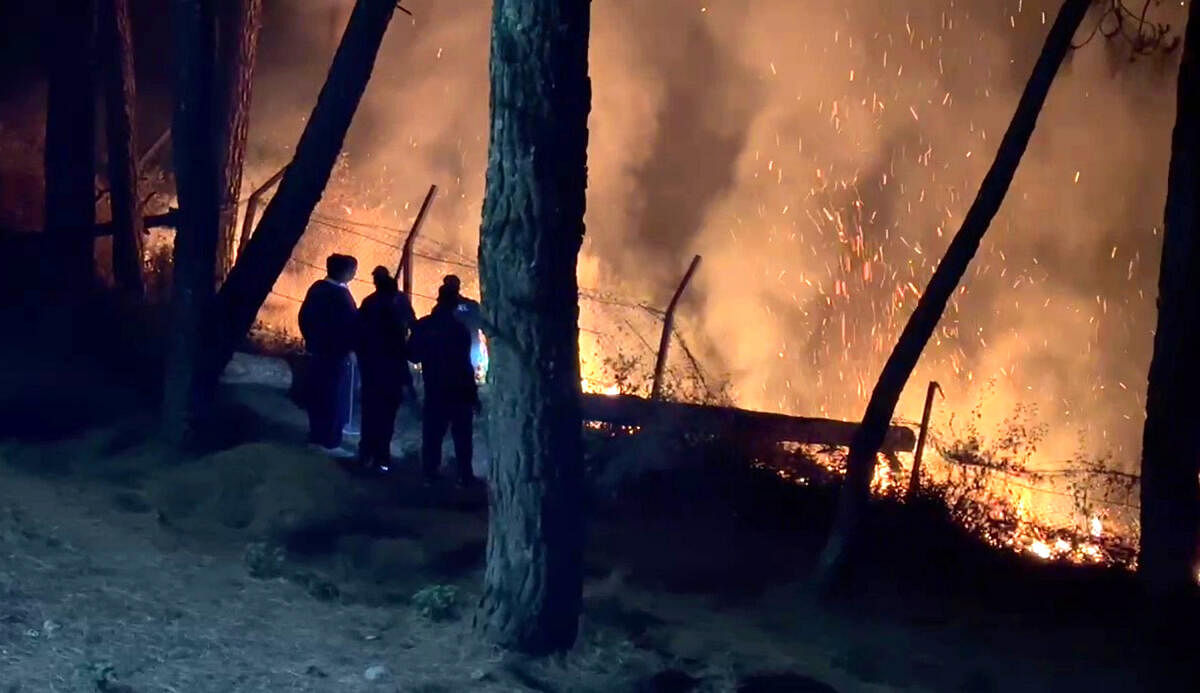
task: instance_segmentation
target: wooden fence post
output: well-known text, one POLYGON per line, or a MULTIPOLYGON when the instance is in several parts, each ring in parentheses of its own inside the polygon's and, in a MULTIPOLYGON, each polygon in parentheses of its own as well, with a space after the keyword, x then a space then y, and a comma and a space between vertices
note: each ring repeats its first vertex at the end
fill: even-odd
POLYGON ((915 451, 909 484, 906 495, 906 501, 911 502, 915 500, 920 488, 920 479, 919 475, 924 448, 926 443, 931 416, 932 405, 935 393, 943 394, 938 383, 931 381, 928 386, 920 429, 915 451))
POLYGON ((248 200, 237 249, 237 257, 240 257, 251 235, 254 225, 257 207, 262 196, 279 183, 288 167, 284 166, 267 180, 258 188, 253 191, 248 200))
POLYGON ((396 274, 402 276, 402 290, 411 302, 413 287, 413 247, 417 236, 436 194, 437 187, 434 183, 429 189, 403 245, 400 263, 396 274))
POLYGON ((669 304, 664 317, 664 322, 653 377, 651 395, 652 400, 660 399, 661 395, 662 383, 673 327, 674 315, 679 301, 701 261, 701 256, 696 254, 679 284, 669 304))

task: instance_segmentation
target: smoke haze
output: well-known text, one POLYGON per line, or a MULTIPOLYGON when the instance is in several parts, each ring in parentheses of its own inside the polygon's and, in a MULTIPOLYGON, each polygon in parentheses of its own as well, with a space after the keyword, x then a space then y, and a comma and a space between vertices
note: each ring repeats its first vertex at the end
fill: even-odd
MULTIPOLYGON (((743 407, 854 419, 859 417, 882 363, 978 188, 1059 5, 1056 0, 653 0, 594 0, 591 57, 594 102, 590 126, 588 230, 580 266, 581 285, 663 308, 693 253, 705 258, 679 314, 680 330, 710 374, 727 374, 743 407)), ((984 422, 999 422, 1018 404, 1033 406, 1052 429, 1040 452, 1055 463, 1081 449, 1133 470, 1140 446, 1174 98, 1176 55, 1129 60, 1126 47, 1095 39, 1067 58, 1010 193, 901 401, 900 416, 917 418, 927 380, 938 380, 948 396, 934 421, 944 426, 982 401, 984 422)), ((262 318, 289 324, 299 295, 332 249, 354 252, 365 266, 396 263, 400 241, 430 183, 441 188, 419 247, 460 264, 419 263, 417 292, 428 294, 442 272, 456 271, 472 286, 486 159, 490 2, 404 0, 413 17, 397 13, 326 200, 262 318)), ((314 102, 351 5, 350 0, 268 0, 252 116, 246 193, 285 163, 314 102)), ((653 319, 639 323, 594 303, 583 304, 587 344, 644 352, 655 339, 653 319)), ((1150 7, 1153 19, 1183 29, 1181 2, 1150 7)), ((161 21, 138 2, 140 22, 161 21)), ((1077 39, 1083 41, 1098 18, 1092 16, 1077 39)))

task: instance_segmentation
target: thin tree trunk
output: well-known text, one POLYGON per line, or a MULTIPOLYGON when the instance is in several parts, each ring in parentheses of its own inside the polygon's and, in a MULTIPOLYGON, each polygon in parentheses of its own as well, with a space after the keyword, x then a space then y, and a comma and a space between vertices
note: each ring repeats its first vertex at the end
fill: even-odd
POLYGON ((577 257, 584 235, 587 129, 591 93, 588 75, 589 0, 496 0, 493 5, 491 49, 491 121, 489 161, 479 255, 483 310, 491 333, 489 378, 492 395, 488 412, 491 501, 482 623, 485 634, 504 647, 538 655, 568 649, 575 642, 581 606, 583 523, 581 507, 582 461, 578 316, 577 257))
POLYGON ((214 272, 219 215, 218 170, 219 165, 214 134, 214 29, 213 0, 173 0, 171 5, 175 51, 175 108, 172 126, 175 175, 180 209, 174 248, 171 324, 164 386, 163 431, 168 440, 177 444, 185 440, 203 406, 196 376, 196 366, 203 349, 205 323, 214 292, 214 272))
POLYGON ((231 357, 237 342, 247 334, 260 308, 304 233, 312 212, 322 195, 370 76, 387 27, 395 10, 395 0, 357 0, 317 102, 296 147, 296 153, 255 231, 219 293, 213 327, 216 333, 212 347, 205 355, 202 380, 211 385, 231 357))
POLYGON ((888 359, 873 391, 860 426, 853 439, 834 525, 817 565, 816 582, 827 589, 838 580, 861 530, 868 503, 877 452, 893 416, 897 402, 917 362, 1005 196, 1035 128, 1038 117, 1053 81, 1070 48, 1074 35, 1093 0, 1065 0, 1052 26, 991 167, 981 185, 978 194, 921 297, 888 359))
POLYGON ((95 41, 95 7, 92 0, 59 0, 55 3, 52 45, 49 49, 47 112, 44 160, 45 168, 45 227, 52 238, 51 246, 55 261, 47 264, 51 274, 47 279, 53 288, 77 296, 91 288, 95 279, 93 226, 95 221, 95 96, 94 73, 95 41))
POLYGON ((142 270, 143 227, 138 186, 136 131, 135 125, 136 93, 129 6, 129 0, 101 0, 100 21, 105 48, 106 122, 109 180, 113 227, 113 272, 118 286, 130 294, 140 297, 144 290, 142 270))
POLYGON ((221 87, 222 138, 221 217, 217 260, 218 284, 225 279, 231 269, 235 258, 237 237, 237 214, 247 142, 253 78, 259 33, 261 26, 262 0, 229 0, 222 8, 220 17, 219 62, 224 72, 221 87))
POLYGON ((1141 480, 1139 577, 1150 593, 1157 597, 1173 598, 1195 588, 1197 534, 1200 523, 1200 438, 1194 428, 1200 418, 1200 277, 1200 2, 1191 2, 1177 89, 1177 117, 1173 134, 1159 283, 1158 318, 1148 379, 1147 416, 1144 426, 1141 480))

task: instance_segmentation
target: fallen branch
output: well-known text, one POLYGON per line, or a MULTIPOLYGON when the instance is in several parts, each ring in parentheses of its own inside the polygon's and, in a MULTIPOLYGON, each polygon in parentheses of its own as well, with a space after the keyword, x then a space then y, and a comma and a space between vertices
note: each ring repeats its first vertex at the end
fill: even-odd
MULTIPOLYGON (((630 395, 610 396, 583 393, 581 401, 584 419, 613 425, 701 432, 717 435, 734 434, 764 441, 807 443, 848 447, 859 424, 839 420, 790 416, 735 408, 666 401, 653 401, 630 395)), ((912 452, 916 442, 914 432, 905 426, 890 426, 879 451, 889 455, 901 452, 912 452)))

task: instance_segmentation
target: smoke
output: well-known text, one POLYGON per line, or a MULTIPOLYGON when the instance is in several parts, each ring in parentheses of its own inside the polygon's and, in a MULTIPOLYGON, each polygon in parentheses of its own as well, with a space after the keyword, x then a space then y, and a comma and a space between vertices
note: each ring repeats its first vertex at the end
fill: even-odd
MULTIPOLYGON (((663 306, 694 252, 706 258, 679 316, 686 335, 710 372, 728 373, 742 406, 857 419, 887 354, 985 174, 1059 4, 1053 0, 907 0, 903 2, 755 0, 595 0, 593 8, 588 234, 579 268, 583 286, 663 306)), ((1010 194, 901 402, 900 415, 916 418, 927 380, 939 380, 949 399, 938 407, 940 424, 964 415, 985 392, 984 419, 998 422, 1018 404, 1033 405, 1053 428, 1042 450, 1050 458, 1111 452, 1119 465, 1131 469, 1139 447, 1146 373, 1151 346, 1161 221, 1173 110, 1174 58, 1130 61, 1120 49, 1097 39, 1074 53, 1059 76, 1010 194)), ((467 264, 475 257, 486 159, 489 2, 405 1, 415 18, 398 14, 347 143, 346 163, 322 209, 341 207, 346 218, 406 229, 429 183, 442 189, 422 236, 467 264)), ((270 2, 251 129, 252 185, 286 161, 320 85, 350 2, 270 2)), ((395 263, 392 246, 314 226, 300 251, 318 262, 334 245, 373 262, 395 263)), ((428 266, 418 276, 418 290, 451 268, 473 281, 469 268, 428 266)), ((1153 7, 1155 21, 1183 23, 1179 6, 1153 7)), ((371 234, 395 246, 400 234, 374 228, 371 234)), ((618 324, 586 324, 591 330, 617 332, 618 324)), ((313 280, 298 269, 296 283, 313 280)))

